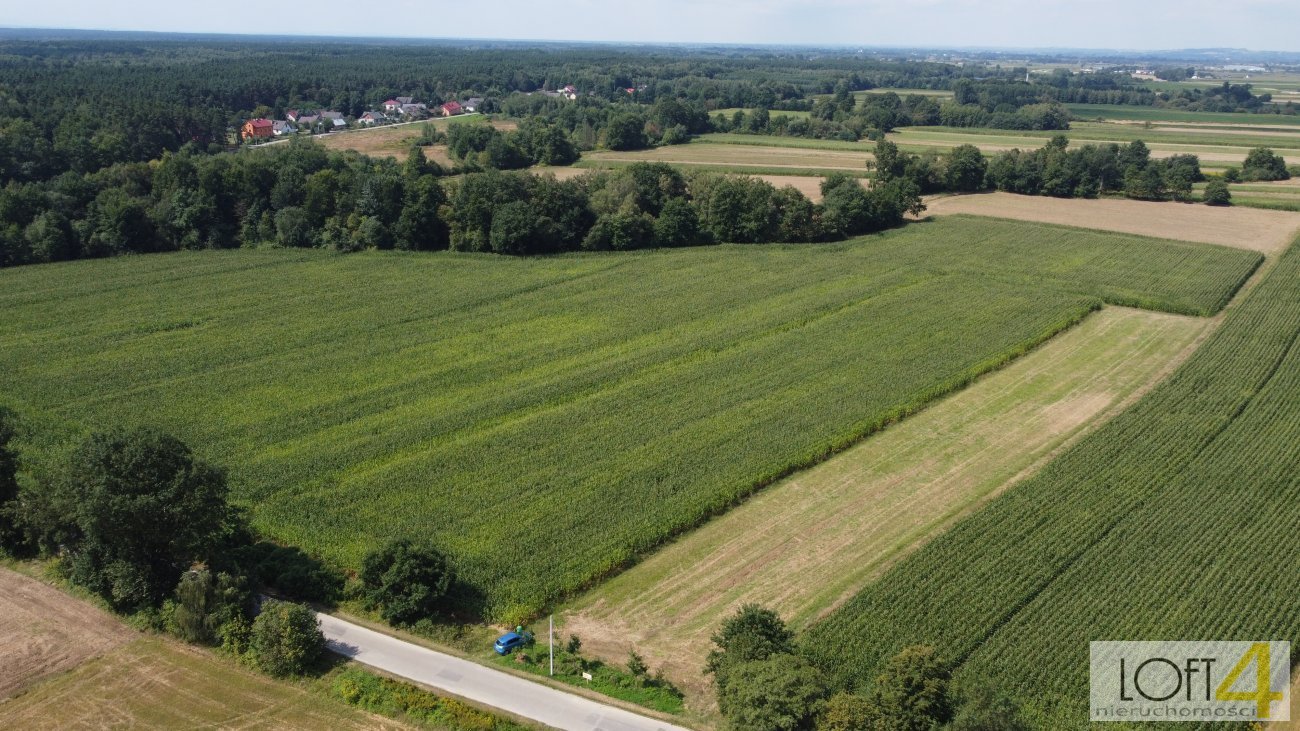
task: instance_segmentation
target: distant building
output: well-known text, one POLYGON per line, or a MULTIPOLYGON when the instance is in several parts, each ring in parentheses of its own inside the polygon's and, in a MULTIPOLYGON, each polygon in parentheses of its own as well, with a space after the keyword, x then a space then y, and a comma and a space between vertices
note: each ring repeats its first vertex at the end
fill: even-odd
POLYGON ((395 102, 396 101, 401 105, 413 104, 414 100, 413 97, 407 96, 400 96, 395 98, 395 102))
POLYGON ((462 105, 463 110, 470 113, 477 112, 482 105, 483 101, 482 97, 471 97, 465 101, 462 105))
POLYGON ((427 104, 422 103, 408 103, 400 105, 399 112, 406 117, 414 119, 418 119, 427 116, 428 112, 427 104))
POLYGON ((295 134, 297 132, 297 128, 289 121, 277 120, 273 122, 273 132, 274 136, 279 136, 295 134))
POLYGON ((320 116, 317 114, 300 114, 296 121, 300 126, 309 127, 315 125, 320 120, 320 116))
POLYGON ((241 138, 245 140, 261 138, 271 138, 274 134, 274 126, 272 121, 264 118, 248 120, 241 129, 241 138))
POLYGON ((372 125, 386 122, 388 118, 383 112, 367 112, 358 118, 358 122, 364 125, 372 125))
POLYGON ((458 115, 464 112, 462 105, 455 101, 451 101, 441 105, 440 110, 442 116, 447 117, 458 115))
POLYGON ((382 104, 383 110, 388 113, 394 112, 400 109, 402 102, 395 99, 391 99, 386 101, 382 104))

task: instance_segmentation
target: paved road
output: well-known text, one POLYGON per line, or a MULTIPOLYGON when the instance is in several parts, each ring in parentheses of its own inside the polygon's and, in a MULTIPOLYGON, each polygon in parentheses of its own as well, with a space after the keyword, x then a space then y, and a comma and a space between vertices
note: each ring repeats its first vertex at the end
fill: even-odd
POLYGON ((425 648, 326 614, 317 614, 330 650, 369 666, 427 685, 445 690, 455 695, 557 728, 569 731, 689 731, 682 727, 643 716, 568 693, 466 660, 425 648))

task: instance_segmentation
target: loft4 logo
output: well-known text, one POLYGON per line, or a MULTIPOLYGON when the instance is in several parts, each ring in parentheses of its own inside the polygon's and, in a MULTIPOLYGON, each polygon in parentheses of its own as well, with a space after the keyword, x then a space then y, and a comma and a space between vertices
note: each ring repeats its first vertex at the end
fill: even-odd
POLYGON ((1290 642, 1197 641, 1141 642, 1105 641, 1090 643, 1090 721, 1286 721, 1290 719, 1290 642))

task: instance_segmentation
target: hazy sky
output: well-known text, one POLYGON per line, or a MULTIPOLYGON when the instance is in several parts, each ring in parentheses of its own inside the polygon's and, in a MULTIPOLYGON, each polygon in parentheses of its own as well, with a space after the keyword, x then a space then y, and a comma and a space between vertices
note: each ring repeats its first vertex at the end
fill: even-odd
POLYGON ((1300 0, 643 0, 635 2, 504 0, 300 0, 245 3, 183 0, 43 0, 24 2, 6 0, 0 11, 0 26, 205 32, 671 42, 788 43, 937 46, 1060 47, 1147 49, 1202 47, 1240 47, 1262 50, 1300 51, 1300 0))

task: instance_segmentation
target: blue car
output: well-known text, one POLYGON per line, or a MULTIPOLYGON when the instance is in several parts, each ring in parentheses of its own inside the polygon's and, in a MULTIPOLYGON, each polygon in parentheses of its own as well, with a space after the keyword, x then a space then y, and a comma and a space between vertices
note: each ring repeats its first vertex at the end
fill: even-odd
POLYGON ((525 637, 515 632, 510 632, 503 635, 496 640, 494 647, 497 654, 501 655, 505 655, 517 648, 523 647, 525 643, 525 637))

